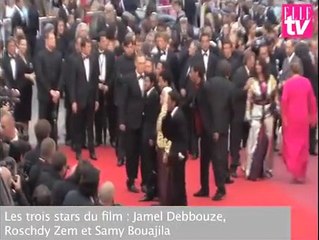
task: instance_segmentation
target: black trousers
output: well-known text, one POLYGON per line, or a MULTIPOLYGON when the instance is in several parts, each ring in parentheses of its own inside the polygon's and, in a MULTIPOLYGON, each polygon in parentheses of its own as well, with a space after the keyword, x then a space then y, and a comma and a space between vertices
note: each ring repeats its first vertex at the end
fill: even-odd
POLYGON ((88 105, 83 109, 78 109, 78 112, 73 116, 74 122, 74 130, 75 150, 77 153, 81 153, 82 146, 85 141, 85 138, 87 134, 88 145, 88 149, 92 154, 95 150, 94 149, 94 134, 93 130, 95 109, 94 101, 93 103, 86 104, 88 105))
POLYGON ((65 141, 74 141, 74 136, 73 138, 74 129, 73 131, 74 126, 73 122, 74 122, 72 118, 73 118, 72 108, 72 104, 69 99, 68 94, 66 94, 65 97, 65 105, 66 115, 65 119, 66 133, 66 137, 65 141))
POLYGON ((215 184, 218 190, 225 193, 225 183, 226 179, 229 175, 228 166, 228 147, 227 149, 228 141, 228 133, 220 133, 219 136, 218 140, 214 143, 212 160, 213 162, 213 170, 214 174, 215 184))
POLYGON ((310 130, 309 139, 309 152, 311 153, 315 153, 316 151, 316 146, 317 142, 316 137, 316 127, 312 128, 311 126, 310 130))
POLYGON ((209 166, 212 159, 212 149, 213 143, 212 136, 207 132, 203 133, 200 137, 200 178, 201 190, 207 192, 209 192, 209 166))
MULTIPOLYGON (((116 115, 115 113, 116 118, 111 120, 113 121, 114 119, 115 123, 115 130, 114 130, 116 133, 115 138, 114 136, 116 143, 116 155, 118 159, 122 159, 126 158, 126 142, 125 137, 126 139, 126 134, 123 132, 119 130, 118 115, 118 108, 115 108, 116 115)), ((113 138, 110 135, 111 139, 113 138)), ((110 113, 109 115, 111 115, 110 113)))
POLYGON ((57 142, 58 135, 57 130, 58 111, 58 104, 56 104, 51 101, 47 101, 47 102, 39 100, 39 111, 38 115, 39 119, 44 119, 48 120, 52 128, 51 135, 49 136, 57 142))
POLYGON ((142 134, 141 128, 137 129, 133 129, 135 130, 130 129, 126 129, 125 136, 124 134, 125 139, 126 159, 126 171, 129 184, 133 184, 136 178, 137 178, 138 172, 139 159, 141 156, 141 147, 142 143, 141 132, 142 134))
POLYGON ((168 173, 167 204, 169 206, 187 206, 187 197, 185 183, 185 165, 186 161, 185 160, 181 160, 176 156, 171 156, 169 160, 171 163, 168 168, 168 173))
POLYGON ((196 156, 197 156, 199 152, 198 141, 198 136, 197 136, 195 127, 194 122, 194 114, 192 113, 192 109, 187 105, 186 104, 183 108, 183 110, 187 120, 188 131, 189 141, 189 151, 191 155, 196 156))
POLYGON ((99 91, 99 108, 95 115, 95 140, 97 144, 102 144, 103 142, 106 143, 107 135, 107 115, 106 102, 106 98, 102 91, 99 91))
POLYGON ((154 179, 156 175, 156 157, 155 140, 153 145, 151 146, 149 140, 150 142, 150 138, 148 136, 147 131, 143 128, 142 135, 142 140, 141 169, 142 182, 141 185, 146 185, 148 189, 153 189, 156 185, 155 179, 154 179))
POLYGON ((232 159, 231 166, 231 170, 235 171, 240 164, 240 156, 241 142, 243 142, 243 146, 246 146, 247 141, 250 127, 248 122, 241 121, 237 120, 235 120, 231 123, 230 134, 230 154, 232 159))
POLYGON ((108 123, 108 127, 110 139, 111 144, 112 143, 116 143, 117 136, 118 132, 117 113, 117 109, 115 105, 113 104, 112 99, 108 99, 106 106, 107 117, 108 123))

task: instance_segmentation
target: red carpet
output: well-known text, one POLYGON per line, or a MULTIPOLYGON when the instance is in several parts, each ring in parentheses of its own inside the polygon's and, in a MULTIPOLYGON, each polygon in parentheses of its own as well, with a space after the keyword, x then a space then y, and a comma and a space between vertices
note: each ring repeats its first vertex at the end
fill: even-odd
MULTIPOLYGON (((228 186, 227 191, 227 196, 222 202, 214 202, 207 198, 195 198, 191 195, 199 189, 199 161, 195 160, 189 160, 187 164, 186 180, 187 186, 188 200, 189 206, 286 206, 291 207, 292 225, 292 240, 313 240, 318 239, 318 189, 318 158, 311 158, 309 162, 307 183, 304 185, 296 185, 290 184, 290 177, 285 168, 280 157, 275 158, 274 179, 255 182, 246 181, 243 177, 239 177, 234 184, 228 186)), ((96 149, 99 160, 95 162, 93 160, 94 165, 101 170, 101 183, 107 180, 112 181, 116 188, 116 202, 128 206, 143 206, 150 205, 150 203, 141 203, 138 201, 143 195, 142 193, 138 194, 129 193, 126 189, 125 183, 126 179, 125 167, 120 168, 116 166, 116 157, 113 149, 104 147, 96 149)), ((69 158, 70 167, 76 164, 74 153, 68 148, 62 148, 69 158)), ((215 190, 213 184, 213 180, 211 180, 211 196, 215 190)), ((85 150, 82 157, 88 157, 88 153, 85 150)), ((140 184, 138 180, 137 187, 140 184)))

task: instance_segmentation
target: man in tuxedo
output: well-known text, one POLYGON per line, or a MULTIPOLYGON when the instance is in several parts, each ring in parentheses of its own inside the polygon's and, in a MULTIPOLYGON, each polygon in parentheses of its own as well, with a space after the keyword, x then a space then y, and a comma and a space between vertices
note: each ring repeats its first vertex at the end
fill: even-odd
POLYGON ((205 70, 204 81, 213 77, 216 75, 216 68, 218 60, 217 56, 213 53, 213 50, 210 43, 210 35, 205 33, 202 33, 200 37, 200 46, 201 44, 200 50, 196 55, 196 62, 199 62, 201 65, 205 70))
POLYGON ((172 73, 175 89, 179 89, 178 83, 179 77, 179 65, 178 60, 176 55, 173 51, 169 49, 169 37, 167 33, 165 32, 158 32, 156 36, 156 40, 157 48, 158 51, 154 58, 156 62, 162 62, 166 63, 169 68, 171 75, 172 73))
POLYGON ((215 78, 209 79, 210 85, 210 93, 211 101, 213 104, 213 111, 215 131, 217 133, 214 137, 216 148, 215 154, 213 156, 213 163, 216 162, 216 171, 214 166, 215 181, 220 182, 221 187, 215 197, 215 201, 221 199, 225 193, 225 188, 222 187, 223 183, 229 184, 233 183, 228 170, 228 144, 229 130, 233 115, 234 108, 233 103, 233 97, 234 89, 233 84, 230 80, 232 66, 230 64, 227 60, 223 60, 219 62, 217 67, 219 74, 215 78))
POLYGON ((212 102, 210 102, 209 95, 209 83, 204 80, 205 76, 205 71, 202 65, 196 65, 191 67, 190 74, 190 79, 194 86, 195 90, 192 101, 192 113, 194 121, 196 134, 200 139, 200 181, 201 187, 199 191, 194 194, 195 197, 209 197, 209 164, 212 159, 213 133, 214 129, 213 108, 212 102))
POLYGON ((236 70, 232 80, 234 84, 234 95, 233 93, 234 109, 235 109, 231 124, 230 133, 230 152, 232 160, 230 169, 232 177, 237 177, 237 167, 239 166, 241 143, 243 140, 243 144, 247 141, 249 129, 249 124, 244 120, 245 115, 247 96, 247 91, 249 86, 247 83, 247 81, 251 75, 251 73, 254 69, 255 63, 255 56, 254 52, 247 50, 244 54, 243 63, 244 65, 236 70))
POLYGON ((194 87, 192 83, 189 78, 189 74, 192 66, 194 66, 196 60, 195 56, 199 46, 196 41, 192 40, 190 44, 186 55, 184 58, 185 60, 182 59, 180 66, 182 66, 181 70, 179 84, 180 88, 180 93, 182 98, 181 102, 181 106, 184 111, 188 123, 189 141, 189 150, 191 154, 193 159, 198 159, 198 138, 195 131, 193 122, 194 122, 191 105, 193 99, 194 91, 194 87))
POLYGON ((303 73, 303 65, 300 59, 295 53, 295 41, 291 39, 290 39, 286 41, 286 53, 287 57, 285 59, 283 63, 282 70, 280 74, 279 80, 280 82, 281 83, 285 81, 292 76, 291 66, 291 62, 292 63, 296 62, 301 68, 301 72, 303 73))
POLYGON ((271 74, 277 79, 278 75, 278 70, 277 66, 276 61, 270 54, 269 47, 267 43, 265 43, 259 47, 259 50, 258 55, 265 60, 266 63, 270 73, 271 74))
POLYGON ((138 193, 139 191, 135 185, 135 180, 137 177, 138 169, 138 165, 139 159, 141 155, 141 144, 142 122, 142 114, 144 110, 144 77, 145 79, 144 68, 146 59, 144 55, 137 55, 135 58, 135 63, 136 71, 123 77, 123 88, 121 92, 121 99, 119 109, 119 125, 120 131, 125 133, 126 159, 127 187, 130 192, 138 193))
POLYGON ((39 13, 35 3, 35 0, 30 0, 30 5, 28 9, 28 14, 27 19, 28 17, 27 28, 27 33, 26 33, 29 46, 30 50, 30 54, 33 58, 35 54, 35 52, 37 39, 37 35, 39 30, 39 13))
POLYGON ((94 134, 93 132, 94 116, 99 107, 98 98, 99 68, 98 62, 96 55, 92 54, 92 43, 90 39, 86 38, 82 38, 81 43, 81 53, 77 55, 74 59, 72 68, 70 72, 71 85, 70 98, 72 105, 72 110, 74 115, 75 131, 74 135, 75 137, 75 143, 76 159, 78 160, 82 159, 81 152, 82 143, 84 142, 85 131, 87 131, 88 147, 90 154, 90 158, 93 160, 97 160, 94 147, 94 134))
POLYGON ((114 54, 108 51, 107 49, 109 42, 104 31, 99 34, 99 39, 97 52, 96 52, 99 64, 99 70, 100 74, 99 79, 99 108, 95 116, 95 137, 97 147, 103 143, 106 144, 107 132, 107 118, 108 120, 107 106, 108 94, 110 89, 109 88, 113 81, 114 75, 113 67, 115 62, 114 54))
MULTIPOLYGON (((116 115, 113 121, 116 122, 117 130, 118 128, 119 108, 121 104, 122 97, 123 84, 123 80, 126 75, 133 74, 135 71, 134 57, 135 55, 135 43, 133 38, 126 36, 125 41, 124 39, 123 46, 124 52, 117 60, 115 66, 116 76, 115 80, 113 84, 113 100, 115 108, 116 115)), ((118 160, 118 166, 124 165, 126 157, 124 139, 123 132, 119 131, 117 135, 116 144, 116 152, 118 160)))
POLYGON ((50 123, 53 128, 51 135, 52 138, 57 141, 57 122, 58 106, 61 92, 63 88, 62 54, 56 50, 56 40, 55 36, 53 32, 48 32, 45 36, 45 49, 41 50, 36 58, 35 67, 35 71, 37 78, 38 97, 39 103, 39 119, 47 119, 50 123))
POLYGON ((14 38, 10 37, 7 42, 6 48, 7 50, 4 54, 2 61, 2 63, 3 77, 5 81, 5 85, 9 88, 13 89, 17 89, 19 88, 18 84, 19 82, 17 78, 17 71, 16 50, 16 42, 14 38))
MULTIPOLYGON (((64 83, 65 93, 64 100, 66 112, 65 127, 66 125, 66 140, 65 138, 66 145, 70 146, 75 147, 74 130, 74 123, 72 109, 72 103, 70 99, 71 86, 71 82, 69 76, 69 66, 73 66, 73 62, 81 52, 81 42, 82 38, 78 37, 79 38, 75 39, 74 50, 69 55, 68 53, 64 62, 63 71, 64 83)), ((84 141, 83 146, 86 145, 84 141)))
POLYGON ((167 197, 167 202, 166 202, 168 206, 187 206, 187 197, 185 183, 185 165, 187 158, 188 141, 187 128, 187 123, 183 111, 179 107, 179 100, 180 98, 178 92, 174 91, 170 91, 168 94, 167 110, 168 109, 167 113, 163 120, 162 130, 164 137, 171 141, 170 149, 165 149, 165 152, 163 158, 164 163, 166 164, 169 170, 168 176, 167 197))
POLYGON ((65 25, 68 21, 69 11, 67 7, 68 3, 68 0, 62 0, 62 2, 60 6, 59 5, 58 17, 64 21, 65 23, 65 25))
MULTIPOLYGON (((230 65, 231 67, 231 77, 235 72, 242 64, 240 60, 241 60, 241 57, 236 54, 236 52, 234 52, 233 44, 232 43, 229 39, 225 39, 222 43, 222 59, 226 60, 230 65)), ((218 74, 220 74, 219 72, 218 74)))
POLYGON ((146 93, 144 96, 145 100, 145 104, 143 114, 142 139, 142 156, 141 161, 142 183, 142 189, 145 187, 146 196, 141 200, 146 201, 151 201, 155 197, 156 193, 156 151, 155 147, 156 145, 156 126, 157 120, 160 110, 160 98, 158 93, 155 88, 156 76, 153 72, 152 73, 146 74, 144 82, 144 92, 146 93))
POLYGON ((24 12, 23 10, 24 6, 24 1, 22 0, 15 0, 15 8, 14 12, 12 16, 12 33, 14 33, 15 29, 18 27, 22 28, 22 29, 26 35, 27 31, 27 16, 24 12))

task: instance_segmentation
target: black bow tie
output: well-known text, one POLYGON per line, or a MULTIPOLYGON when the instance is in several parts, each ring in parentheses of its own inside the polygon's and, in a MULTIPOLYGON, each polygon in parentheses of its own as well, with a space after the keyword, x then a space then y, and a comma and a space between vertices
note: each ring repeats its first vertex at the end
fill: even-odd
POLYGON ((201 54, 204 56, 208 56, 208 51, 205 51, 201 54))
POLYGON ((137 78, 139 80, 144 79, 144 75, 138 75, 137 78))
POLYGON ((161 55, 166 55, 166 51, 161 51, 161 55))
POLYGON ((87 56, 82 56, 83 61, 84 60, 89 59, 89 57, 87 56))

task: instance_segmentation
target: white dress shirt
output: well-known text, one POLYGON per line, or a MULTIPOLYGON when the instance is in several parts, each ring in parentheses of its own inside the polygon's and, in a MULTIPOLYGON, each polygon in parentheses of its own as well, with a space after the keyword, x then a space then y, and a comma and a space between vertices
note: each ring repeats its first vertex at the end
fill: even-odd
POLYGON ((90 76, 90 62, 89 58, 85 58, 83 61, 84 63, 85 71, 87 82, 89 82, 90 78, 89 80, 90 76))
POLYGON ((15 58, 12 57, 10 60, 10 64, 12 72, 12 76, 15 81, 16 79, 16 75, 17 71, 16 62, 15 58))
POLYGON ((105 82, 106 72, 106 57, 104 53, 102 52, 100 52, 99 57, 99 66, 100 74, 99 79, 101 82, 105 82))
POLYGON ((206 52, 203 50, 202 49, 202 54, 204 63, 205 71, 207 72, 209 57, 210 52, 208 49, 206 52))
POLYGON ((178 109, 178 107, 176 106, 171 113, 171 117, 173 118, 175 114, 178 109))
POLYGON ((135 73, 137 74, 137 78, 140 89, 142 96, 144 96, 144 76, 143 74, 135 73))

